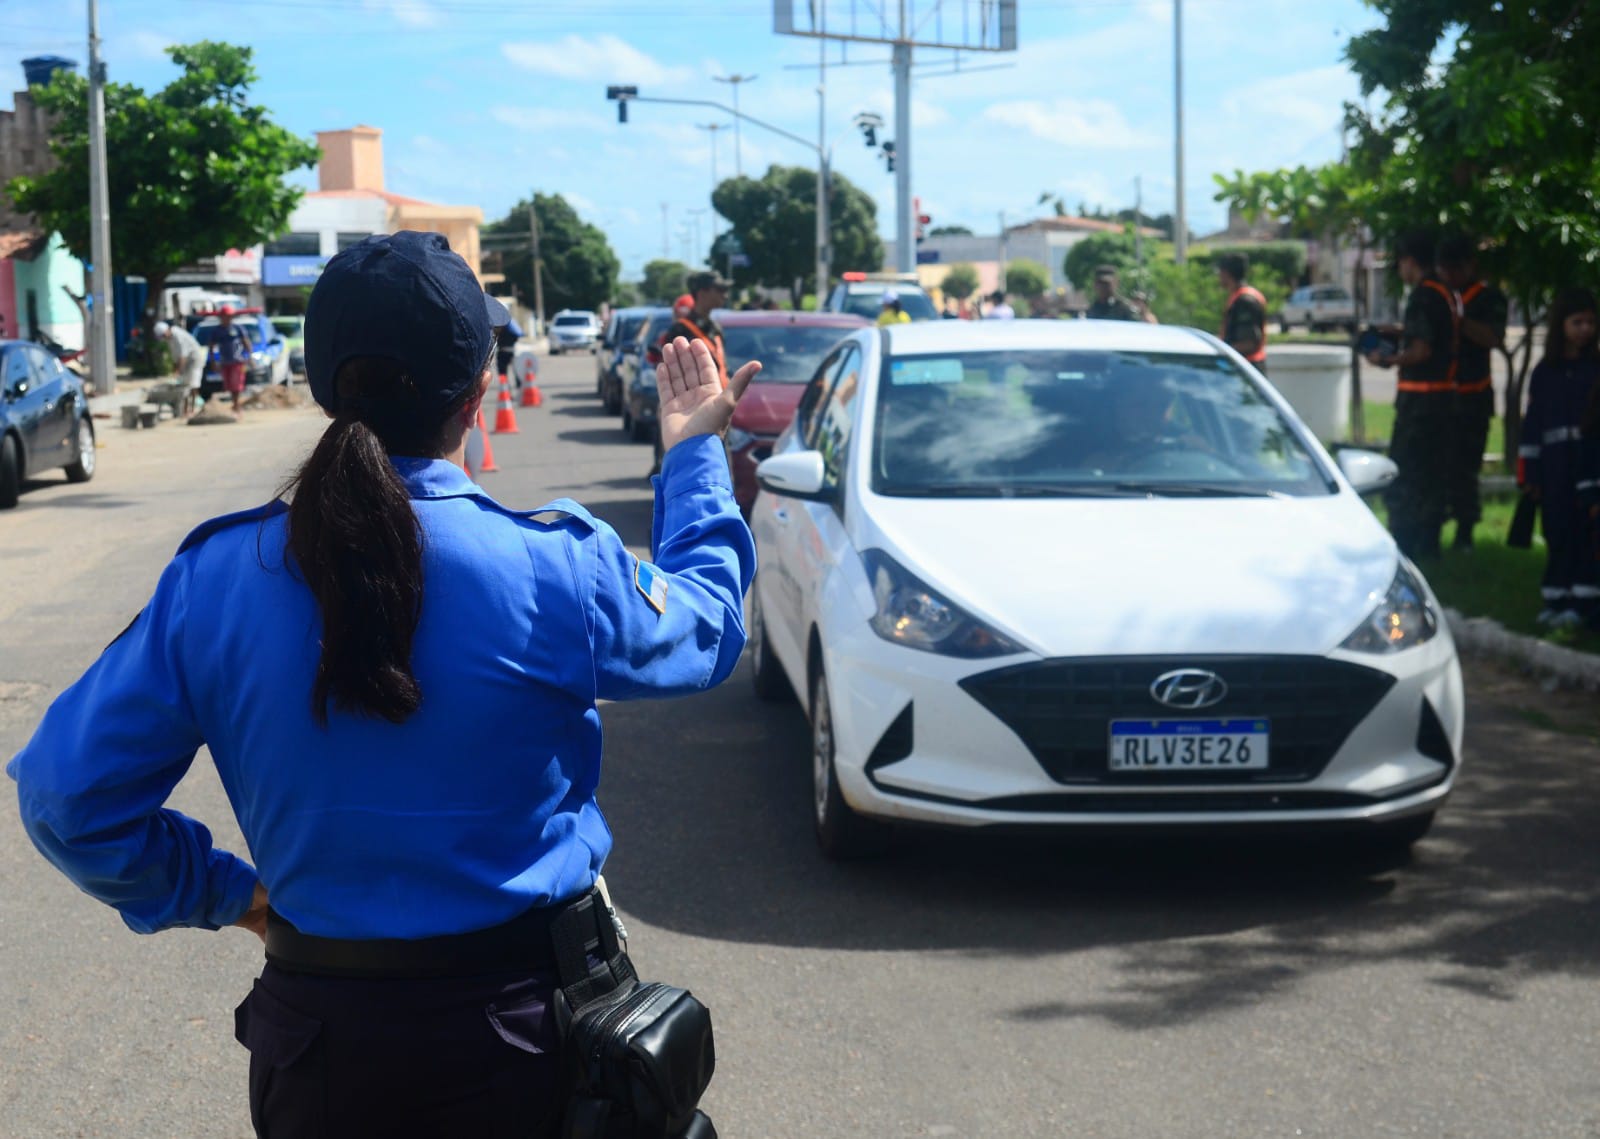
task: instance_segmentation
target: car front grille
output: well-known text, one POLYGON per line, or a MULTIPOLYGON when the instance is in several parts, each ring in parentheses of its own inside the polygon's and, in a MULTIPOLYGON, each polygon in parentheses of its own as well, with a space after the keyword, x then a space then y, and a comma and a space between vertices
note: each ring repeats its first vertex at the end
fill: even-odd
POLYGON ((1006 668, 967 677, 960 686, 1015 732, 1052 779, 1062 784, 1135 786, 1303 782, 1317 778, 1350 733, 1395 683, 1392 674, 1344 662, 1305 656, 1150 657, 1066 658, 1006 668), (1170 770, 1110 771, 1108 757, 1111 719, 1232 719, 1259 718, 1270 721, 1268 770, 1170 770), (1192 668, 1210 670, 1227 682, 1227 694, 1219 703, 1200 710, 1171 709, 1152 696, 1151 683, 1168 671, 1192 668))

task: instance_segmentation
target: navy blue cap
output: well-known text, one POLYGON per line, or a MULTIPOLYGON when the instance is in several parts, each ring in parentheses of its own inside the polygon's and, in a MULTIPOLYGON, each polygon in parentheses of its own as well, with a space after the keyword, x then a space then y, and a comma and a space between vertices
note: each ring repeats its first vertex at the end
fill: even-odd
POLYGON ((429 406, 444 408, 463 394, 478 379, 496 343, 496 328, 510 322, 510 314, 500 302, 486 295, 465 260, 452 251, 442 234, 402 231, 367 238, 331 257, 313 289, 305 321, 304 353, 309 386, 318 404, 333 413, 339 410, 334 378, 343 362, 354 357, 375 356, 401 360, 429 406))

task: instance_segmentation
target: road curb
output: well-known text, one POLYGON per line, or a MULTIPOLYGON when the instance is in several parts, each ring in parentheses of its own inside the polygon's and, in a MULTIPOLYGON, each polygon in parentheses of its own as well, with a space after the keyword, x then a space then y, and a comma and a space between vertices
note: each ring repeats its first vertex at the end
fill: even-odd
POLYGON ((1486 657, 1510 665, 1555 687, 1577 688, 1592 692, 1600 691, 1600 656, 1571 649, 1528 635, 1513 633, 1491 618, 1466 616, 1458 611, 1445 609, 1454 641, 1463 655, 1486 657))

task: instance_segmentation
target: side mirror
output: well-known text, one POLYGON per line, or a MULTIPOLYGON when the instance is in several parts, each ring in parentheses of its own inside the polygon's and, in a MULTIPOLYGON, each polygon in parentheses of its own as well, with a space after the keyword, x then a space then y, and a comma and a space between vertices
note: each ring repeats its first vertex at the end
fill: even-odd
POLYGON ((1341 449, 1337 454, 1337 461, 1342 473, 1355 491, 1362 496, 1369 496, 1381 492, 1395 481, 1399 473, 1399 468, 1393 460, 1375 452, 1358 449, 1341 449))
POLYGON ((801 451, 772 456, 758 464, 756 471, 757 481, 762 488, 776 495, 810 501, 832 502, 837 496, 837 490, 825 486, 825 463, 822 454, 816 451, 801 451))

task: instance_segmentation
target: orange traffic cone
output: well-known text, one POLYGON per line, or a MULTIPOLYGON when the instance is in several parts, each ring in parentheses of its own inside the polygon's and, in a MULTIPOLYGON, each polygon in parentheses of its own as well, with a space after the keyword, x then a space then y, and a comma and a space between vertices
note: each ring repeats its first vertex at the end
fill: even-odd
POLYGON ((490 473, 495 472, 499 469, 495 463, 489 434, 482 411, 480 406, 477 416, 477 426, 481 436, 483 445, 483 463, 480 473, 490 473))
POLYGON ((502 372, 499 377, 500 382, 494 430, 495 433, 519 433, 506 375, 502 372))
POLYGON ((521 391, 520 406, 525 407, 538 407, 543 403, 542 395, 536 381, 536 374, 531 367, 523 374, 521 391))

